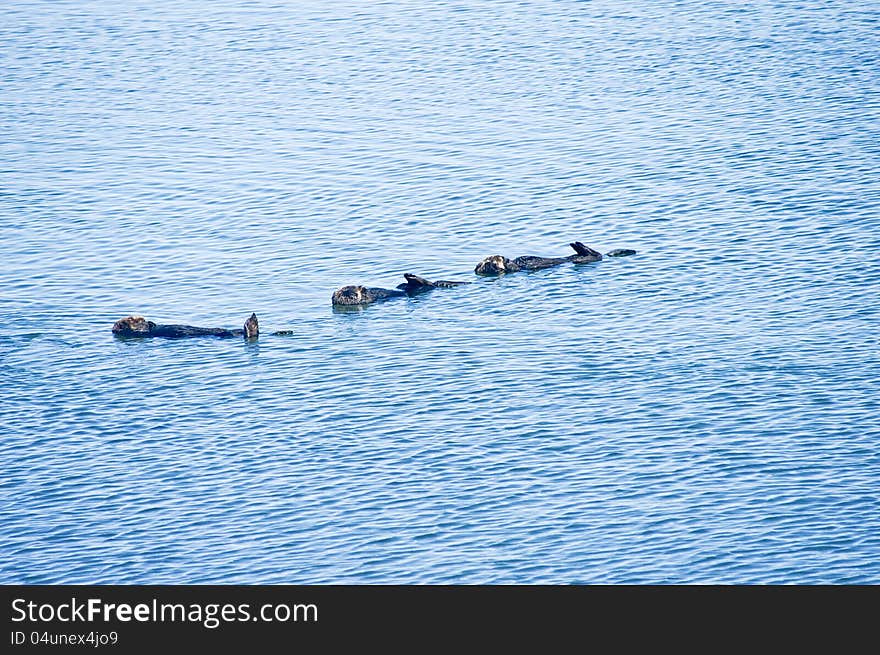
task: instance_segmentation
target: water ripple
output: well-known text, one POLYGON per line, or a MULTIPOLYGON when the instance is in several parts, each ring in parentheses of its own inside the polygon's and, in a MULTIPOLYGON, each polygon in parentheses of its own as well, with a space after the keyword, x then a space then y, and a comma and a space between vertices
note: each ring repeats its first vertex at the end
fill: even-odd
POLYGON ((878 45, 876 13, 853 2, 827 0, 807 8, 787 3, 492 2, 273 3, 196 2, 22 2, 0 9, 0 240, 5 246, 0 272, 0 582, 53 583, 880 583, 878 284, 878 45), (158 321, 237 327, 255 310, 265 330, 292 329, 292 337, 263 337, 258 344, 211 339, 147 343, 112 339, 109 325, 135 311, 158 321), (485 255, 561 254, 574 238, 601 249, 636 248, 638 256, 492 279, 476 279, 472 266, 485 255), (475 284, 346 314, 331 311, 329 294, 344 283, 395 286, 406 271, 475 284))

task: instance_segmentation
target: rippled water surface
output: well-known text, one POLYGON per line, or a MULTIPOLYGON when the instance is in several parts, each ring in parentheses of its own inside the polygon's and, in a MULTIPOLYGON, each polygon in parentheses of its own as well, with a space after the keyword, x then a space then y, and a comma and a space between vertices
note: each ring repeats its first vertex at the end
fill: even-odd
POLYGON ((876 2, 421 1, 389 2, 27 2, 3 3, 0 17, 0 583, 668 583, 693 582, 880 583, 880 350, 878 344, 880 269, 880 5, 876 2), (109 333, 113 321, 135 312, 161 323, 238 327, 253 310, 266 331, 290 329, 294 334, 258 339, 118 340, 109 333), (563 255, 576 238, 598 249, 635 248, 637 256, 491 279, 475 277, 472 266, 485 255, 563 255), (329 295, 344 283, 394 287, 405 272, 475 283, 353 312, 333 312, 329 295))

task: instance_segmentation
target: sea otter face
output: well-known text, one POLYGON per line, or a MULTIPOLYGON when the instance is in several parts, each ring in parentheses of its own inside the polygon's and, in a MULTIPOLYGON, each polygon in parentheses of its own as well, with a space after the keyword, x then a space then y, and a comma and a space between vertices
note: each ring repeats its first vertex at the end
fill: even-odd
POLYGON ((123 336, 141 336, 148 335, 155 324, 139 316, 129 316, 118 321, 113 326, 112 333, 123 336))
POLYGON ((357 305, 369 302, 368 297, 368 290, 362 286, 346 286, 335 291, 332 297, 332 303, 335 305, 357 305))
POLYGON ((481 275, 498 275, 507 272, 511 269, 510 262, 507 258, 499 255, 494 255, 486 258, 479 263, 475 268, 475 273, 481 275))

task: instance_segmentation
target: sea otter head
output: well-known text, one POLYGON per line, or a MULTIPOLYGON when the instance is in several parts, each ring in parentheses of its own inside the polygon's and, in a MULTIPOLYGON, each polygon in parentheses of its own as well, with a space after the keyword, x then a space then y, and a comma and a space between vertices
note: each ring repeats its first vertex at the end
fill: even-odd
POLYGON ((495 255, 484 258, 474 269, 476 274, 483 275, 497 275, 518 270, 507 258, 500 255, 495 255))
POLYGON ((249 339, 256 338, 259 334, 259 325, 258 320, 254 312, 249 318, 248 318, 244 324, 243 329, 245 338, 249 339))
POLYGON ((144 336, 148 335, 156 324, 140 316, 129 316, 116 322, 112 328, 112 333, 122 336, 144 336))
POLYGON ((346 306, 363 304, 369 301, 369 294, 366 287, 353 285, 343 287, 334 292, 332 298, 332 304, 337 305, 346 306))

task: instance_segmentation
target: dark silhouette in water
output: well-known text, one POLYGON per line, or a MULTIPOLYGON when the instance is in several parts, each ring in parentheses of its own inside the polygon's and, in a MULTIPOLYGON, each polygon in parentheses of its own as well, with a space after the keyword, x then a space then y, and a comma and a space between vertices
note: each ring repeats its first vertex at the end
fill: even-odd
MULTIPOLYGON (((259 336, 259 324, 256 315, 252 314, 241 329, 209 328, 172 324, 157 324, 139 316, 129 316, 118 321, 113 326, 112 331, 116 336, 136 338, 159 337, 173 339, 190 337, 213 336, 222 338, 237 337, 253 339, 259 336)), ((416 275, 408 273, 404 275, 406 282, 399 285, 394 289, 389 289, 352 285, 343 287, 335 291, 332 296, 333 305, 340 308, 361 306, 396 297, 412 296, 439 288, 450 288, 470 283, 462 281, 437 280, 433 282, 416 275)), ((494 255, 486 258, 475 267, 475 273, 482 275, 497 275, 525 270, 532 271, 557 266, 567 262, 578 264, 595 262, 603 259, 603 255, 580 242, 569 244, 575 251, 575 255, 559 258, 550 258, 534 256, 523 256, 510 260, 500 255, 494 255)), ((606 257, 618 257, 636 254, 634 250, 618 249, 607 253, 606 257)), ((287 335, 294 334, 290 329, 271 333, 275 335, 287 335)))
POLYGON ((138 338, 158 337, 174 339, 190 337, 213 336, 222 338, 243 337, 247 339, 256 338, 259 334, 259 324, 256 315, 252 313, 245 323, 242 329, 208 328, 173 324, 157 324, 139 316, 129 316, 118 321, 113 326, 112 331, 116 336, 138 338))
MULTIPOLYGON (((489 256, 478 263, 474 270, 476 274, 485 276, 516 272, 524 270, 533 271, 557 266, 567 262, 582 264, 594 262, 603 259, 603 255, 580 242, 574 242, 569 245, 574 249, 576 254, 566 257, 552 258, 533 256, 521 256, 511 260, 500 255, 489 256)), ((629 249, 616 249, 606 254, 607 257, 616 257, 632 255, 637 252, 629 249)))
POLYGON ((349 306, 364 305, 392 298, 416 295, 437 288, 450 288, 470 283, 468 282, 440 280, 432 282, 419 276, 408 273, 404 275, 406 282, 401 284, 395 289, 390 289, 367 287, 356 285, 345 286, 335 291, 332 296, 332 305, 337 306, 349 306))

